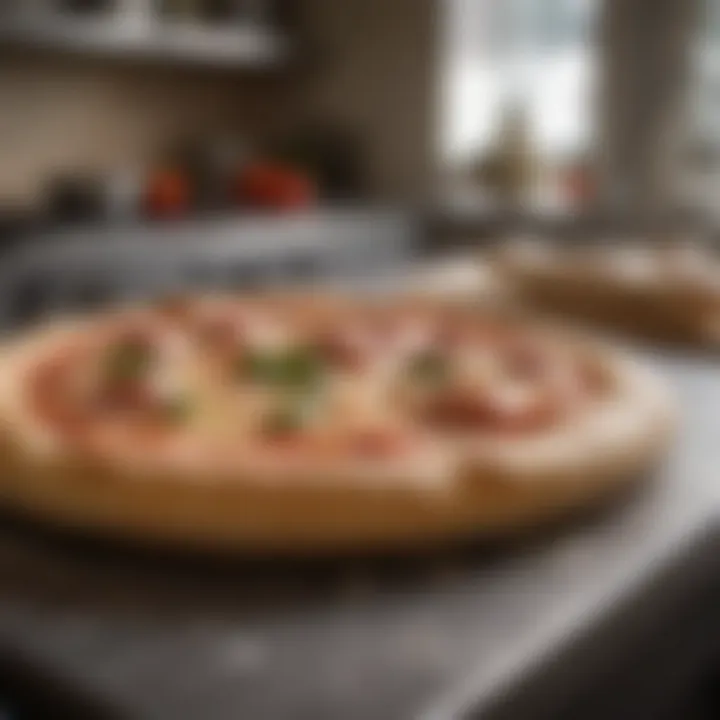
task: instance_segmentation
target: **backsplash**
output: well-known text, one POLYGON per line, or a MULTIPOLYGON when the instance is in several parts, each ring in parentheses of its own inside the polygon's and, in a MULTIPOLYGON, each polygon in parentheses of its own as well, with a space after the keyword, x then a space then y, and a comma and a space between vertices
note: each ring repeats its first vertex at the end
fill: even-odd
POLYGON ((31 58, 21 54, 3 53, 0 61, 0 204, 25 205, 34 201, 49 175, 71 169, 92 172, 136 170, 144 166, 169 145, 188 136, 217 133, 251 134, 260 102, 257 95, 263 90, 251 79, 231 74, 195 72, 180 69, 90 64, 64 57, 44 56, 31 58))

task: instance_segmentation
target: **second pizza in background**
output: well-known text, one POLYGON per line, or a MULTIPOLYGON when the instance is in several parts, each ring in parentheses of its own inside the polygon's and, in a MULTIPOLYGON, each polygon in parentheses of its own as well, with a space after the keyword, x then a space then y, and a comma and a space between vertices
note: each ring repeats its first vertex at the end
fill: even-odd
POLYGON ((720 255, 701 243, 688 241, 654 242, 650 239, 571 244, 538 239, 523 239, 505 243, 494 252, 492 265, 521 301, 538 309, 593 323, 637 337, 707 348, 720 347, 720 255))

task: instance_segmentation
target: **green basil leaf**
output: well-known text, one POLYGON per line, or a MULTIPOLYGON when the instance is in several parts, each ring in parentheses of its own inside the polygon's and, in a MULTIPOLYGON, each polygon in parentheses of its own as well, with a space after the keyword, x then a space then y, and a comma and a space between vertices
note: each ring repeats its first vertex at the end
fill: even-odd
POLYGON ((449 367, 447 358, 437 351, 429 350, 418 354, 411 358, 409 363, 408 370, 413 378, 426 382, 438 383, 443 381, 447 378, 449 371, 449 367))
POLYGON ((152 360, 152 349, 147 344, 133 341, 120 343, 111 347, 108 352, 105 366, 108 377, 112 380, 130 380, 142 376, 150 367, 152 360))
POLYGON ((239 359, 236 367, 238 375, 251 381, 281 388, 302 390, 314 387, 321 381, 324 370, 322 360, 310 349, 302 347, 297 347, 279 351, 255 351, 245 354, 239 359))
POLYGON ((187 422, 191 417, 193 407, 190 398, 181 396, 169 399, 164 402, 162 407, 163 415, 168 421, 175 425, 181 425, 187 422))

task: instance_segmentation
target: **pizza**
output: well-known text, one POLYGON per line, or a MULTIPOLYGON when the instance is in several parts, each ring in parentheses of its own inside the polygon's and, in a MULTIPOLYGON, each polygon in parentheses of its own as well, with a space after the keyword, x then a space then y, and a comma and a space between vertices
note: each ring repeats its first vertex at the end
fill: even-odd
POLYGON ((468 301, 477 304, 493 304, 497 305, 507 303, 506 288, 489 263, 480 261, 466 254, 440 260, 435 259, 416 265, 410 273, 400 290, 414 297, 425 295, 439 298, 445 301, 468 301))
POLYGON ((716 347, 720 339, 720 260, 701 245, 689 242, 641 243, 636 242, 592 244, 569 247, 540 241, 518 241, 504 246, 497 255, 495 266, 523 298, 539 306, 642 336, 716 347))
POLYGON ((433 300, 293 295, 176 298, 78 319, 55 320, 7 342, 0 356, 0 437, 4 452, 3 497, 12 509, 62 525, 133 539, 219 549, 304 552, 399 547, 515 530, 593 501, 656 462, 665 451, 672 425, 672 404, 663 383, 642 365, 589 340, 530 323, 518 316, 433 300))

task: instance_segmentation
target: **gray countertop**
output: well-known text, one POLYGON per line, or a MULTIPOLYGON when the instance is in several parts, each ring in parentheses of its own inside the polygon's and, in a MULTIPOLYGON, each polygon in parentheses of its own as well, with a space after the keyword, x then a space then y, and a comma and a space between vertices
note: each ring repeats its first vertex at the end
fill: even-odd
MULTIPOLYGON (((653 356, 677 390, 684 409, 678 445, 664 468, 634 493, 581 520, 497 551, 479 548, 444 552, 432 557, 310 566, 188 562, 167 558, 145 558, 130 552, 37 534, 17 525, 4 529, 0 542, 0 641, 68 685, 133 718, 171 718, 175 720, 224 720, 228 718, 388 719, 453 717, 469 707, 479 712, 551 654, 634 599, 636 609, 653 605, 643 591, 653 579, 665 577, 668 589, 681 587, 697 562, 717 562, 714 543, 715 523, 720 495, 716 474, 720 461, 720 371, 709 361, 653 356)), ((623 639, 603 635, 604 645, 623 639)))

